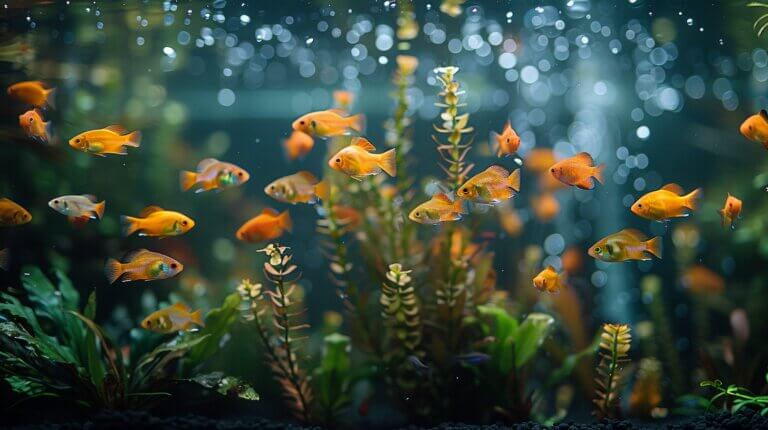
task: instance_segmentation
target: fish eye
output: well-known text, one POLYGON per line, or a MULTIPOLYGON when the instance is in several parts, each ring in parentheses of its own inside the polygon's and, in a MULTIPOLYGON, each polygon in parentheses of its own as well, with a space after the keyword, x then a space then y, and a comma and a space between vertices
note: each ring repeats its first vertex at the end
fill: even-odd
POLYGON ((599 247, 597 247, 593 250, 597 253, 600 253, 601 252, 601 248, 599 247))
POLYGON ((76 143, 80 143, 81 139, 78 138, 76 139, 75 140, 76 143))
POLYGON ((275 191, 276 187, 275 185, 270 185, 270 187, 269 187, 271 191, 275 191))
POLYGON ((236 174, 240 177, 244 176, 243 175, 243 172, 239 172, 236 174))
POLYGON ((30 123, 33 123, 34 122, 34 118, 32 117, 30 117, 30 123))
POLYGON ((300 121, 300 125, 305 125, 305 121, 301 120, 303 121, 300 121))
POLYGON ((556 169, 554 168, 552 168, 550 169, 551 173, 555 173, 556 169))
POLYGON ((171 263, 170 267, 173 269, 176 269, 178 266, 178 264, 176 263, 171 263))
POLYGON ((59 200, 57 198, 55 201, 54 199, 54 204, 59 204, 59 200))
POLYGON ((184 226, 188 225, 188 223, 185 219, 184 221, 183 219, 182 224, 184 226))
POLYGON ((732 207, 732 203, 728 203, 728 207, 731 208, 732 207))
POLYGON ((644 206, 642 204, 638 203, 638 208, 642 208, 644 206))
POLYGON ((415 211, 415 216, 417 217, 421 217, 421 213, 417 211, 416 213, 415 211))
POLYGON ((336 158, 335 162, 338 164, 342 163, 341 162, 341 158, 336 158))

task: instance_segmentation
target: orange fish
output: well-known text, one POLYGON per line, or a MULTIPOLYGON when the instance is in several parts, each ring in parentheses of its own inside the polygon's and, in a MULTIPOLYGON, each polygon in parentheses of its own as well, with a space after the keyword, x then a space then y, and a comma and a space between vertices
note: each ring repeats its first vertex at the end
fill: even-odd
POLYGON ((144 249, 141 249, 127 254, 124 258, 122 263, 115 259, 109 259, 106 264, 105 271, 110 284, 120 279, 124 282, 135 281, 149 281, 166 279, 175 276, 183 270, 183 265, 179 262, 171 257, 144 249))
POLYGON ((20 126, 27 136, 44 143, 48 143, 50 140, 52 135, 51 126, 51 122, 44 122, 39 109, 33 109, 19 116, 19 120, 20 126))
POLYGON ((510 122, 507 121, 501 134, 496 134, 497 144, 497 156, 500 157, 515 154, 519 148, 520 144, 520 138, 512 127, 510 122))
POLYGON ((186 233, 195 226, 195 222, 188 217, 178 212, 170 211, 165 210, 157 206, 150 206, 143 209, 138 217, 121 216, 121 221, 123 225, 123 235, 128 236, 136 232, 141 236, 159 237, 161 238, 179 235, 186 233))
POLYGON ((557 273, 557 271, 550 265, 540 272, 537 276, 533 278, 533 284, 535 288, 542 292, 555 293, 559 293, 559 291, 563 289, 564 285, 563 275, 557 273))
POLYGON ((749 117, 741 124, 740 129, 741 134, 753 141, 761 143, 768 150, 768 112, 763 109, 757 114, 752 115, 749 117))
POLYGON ((636 201, 631 207, 631 212, 638 216, 651 220, 662 221, 670 218, 679 217, 685 217, 689 215, 688 211, 692 211, 696 209, 697 201, 701 194, 701 189, 696 189, 688 194, 683 195, 684 191, 679 185, 671 183, 664 186, 660 189, 646 194, 636 201))
POLYGON ((565 250, 561 256, 562 263, 564 271, 568 274, 575 274, 580 272, 583 266, 583 257, 582 259, 583 252, 580 248, 575 246, 571 246, 565 250))
POLYGON ((562 182, 545 170, 545 173, 539 174, 538 181, 539 189, 544 192, 551 192, 566 188, 568 186, 562 182))
POLYGON ((361 138, 353 138, 350 145, 342 149, 329 160, 328 165, 335 170, 340 171, 348 175, 357 180, 361 180, 366 176, 375 175, 383 171, 392 177, 396 176, 396 165, 395 148, 380 154, 372 154, 376 149, 372 143, 366 139, 361 138))
POLYGON ((282 142, 287 157, 290 161, 303 157, 311 151, 314 145, 314 139, 309 135, 301 131, 294 130, 290 136, 282 142))
POLYGON ((307 171, 301 171, 294 174, 277 179, 265 187, 264 190, 267 195, 281 202, 294 204, 299 203, 308 203, 312 204, 317 203, 325 191, 326 183, 320 181, 311 173, 307 171))
POLYGON ((220 161, 214 158, 208 158, 201 161, 197 167, 197 172, 183 171, 180 174, 180 187, 182 191, 186 191, 194 187, 198 187, 196 193, 212 190, 220 190, 241 185, 249 180, 249 173, 240 167, 230 163, 220 161))
POLYGON ((32 219, 31 214, 24 208, 18 204, 7 198, 0 198, 0 227, 17 226, 29 223, 32 219))
POLYGON ((591 155, 585 152, 582 152, 574 156, 561 161, 551 166, 549 170, 553 176, 565 184, 588 190, 594 188, 595 184, 592 178, 594 177, 599 183, 603 183, 603 176, 604 163, 594 167, 594 161, 591 155))
POLYGON ((551 191, 532 197, 531 204, 533 212, 537 219, 542 222, 549 222, 559 214, 560 206, 558 200, 551 191))
POLYGON ((154 312, 145 318, 141 323, 141 327, 154 332, 166 334, 181 331, 187 331, 192 329, 195 325, 204 327, 202 315, 200 310, 192 312, 188 306, 182 303, 177 303, 173 305, 154 312))
POLYGON ((0 269, 5 270, 3 271, 8 271, 10 260, 10 253, 9 249, 5 248, 0 250, 0 269))
POLYGON ((363 119, 362 115, 356 115, 347 117, 343 116, 345 112, 340 110, 332 109, 328 110, 308 113, 295 120, 292 125, 293 130, 301 131, 312 136, 329 137, 339 136, 349 134, 356 134, 361 132, 363 119))
POLYGON ((49 207, 60 213, 69 217, 71 222, 87 222, 88 219, 102 219, 105 208, 105 201, 98 202, 98 199, 92 195, 65 195, 53 199, 49 201, 49 207))
POLYGON ((725 287, 725 282, 724 278, 704 265, 698 264, 688 267, 685 271, 681 279, 682 285, 689 291, 694 294, 716 294, 722 292, 725 287))
POLYGON ((292 221, 288 211, 280 213, 270 208, 265 208, 262 213, 244 223, 236 233, 236 237, 243 242, 256 243, 275 239, 281 236, 285 231, 292 232, 292 221))
POLYGON ((549 148, 534 148, 528 152, 524 159, 525 167, 537 173, 546 173, 556 162, 553 150, 549 148))
POLYGON ((442 222, 455 221, 460 220, 466 212, 463 208, 463 204, 462 200, 457 198, 455 201, 451 201, 449 197, 442 193, 436 194, 428 201, 419 205, 410 212, 409 219, 417 223, 434 225, 442 222))
POLYGON ((69 145, 76 150, 103 157, 107 154, 127 155, 127 147, 139 148, 141 140, 141 131, 136 131, 129 133, 121 125, 112 125, 102 129, 92 130, 81 133, 69 140, 69 145))
POLYGON ((484 171, 472 177, 459 188, 457 194, 463 199, 477 203, 484 204, 496 204, 500 202, 511 198, 520 191, 520 171, 518 168, 510 174, 506 169, 497 165, 489 167, 484 171))
POLYGON ((732 228, 734 227, 734 223, 736 219, 740 217, 740 215, 742 208, 742 201, 728 193, 723 209, 721 209, 717 212, 721 215, 721 225, 724 226, 727 224, 732 228))
POLYGON ((629 260, 650 260, 652 255, 660 259, 662 257, 661 246, 661 238, 657 237, 647 240, 645 235, 640 231, 632 229, 625 229, 610 235, 602 239, 589 248, 588 254, 594 258, 606 262, 621 262, 629 260))
POLYGON ((351 91, 343 90, 337 90, 333 92, 333 98, 336 105, 341 109, 345 111, 348 111, 354 100, 354 95, 351 91))
POLYGON ((40 81, 23 81, 9 86, 7 90, 8 94, 24 103, 29 104, 35 107, 40 108, 48 107, 55 108, 55 88, 46 89, 44 83, 40 81))

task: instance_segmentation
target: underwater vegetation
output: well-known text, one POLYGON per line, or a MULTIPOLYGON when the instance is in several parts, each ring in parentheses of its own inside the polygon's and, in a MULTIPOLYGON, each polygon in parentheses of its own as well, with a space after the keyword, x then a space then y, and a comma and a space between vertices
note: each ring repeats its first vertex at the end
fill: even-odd
MULTIPOLYGON (((648 424, 718 411, 768 416, 768 346, 764 343, 768 251, 766 189, 768 54, 759 44, 768 26, 768 14, 753 20, 753 33, 732 37, 743 55, 728 54, 722 41, 713 52, 684 48, 701 32, 682 11, 642 0, 627 2, 627 19, 613 15, 611 2, 575 1, 508 6, 453 0, 425 4, 415 1, 322 4, 264 6, 218 2, 15 4, 0 13, 0 72, 8 92, 0 116, 0 170, 0 408, 10 421, 36 423, 35 410, 57 404, 78 417, 127 411, 206 412, 216 417, 255 415, 324 428, 384 428, 445 423, 510 424, 532 421, 548 426, 571 420, 634 419, 648 424), (210 79, 218 84, 215 101, 181 103, 174 93, 200 95, 210 79), (58 42, 95 55, 82 60, 55 56, 58 42)), ((750 3, 733 9, 762 10, 766 4, 750 3)), ((751 16, 728 16, 741 27, 751 16)))

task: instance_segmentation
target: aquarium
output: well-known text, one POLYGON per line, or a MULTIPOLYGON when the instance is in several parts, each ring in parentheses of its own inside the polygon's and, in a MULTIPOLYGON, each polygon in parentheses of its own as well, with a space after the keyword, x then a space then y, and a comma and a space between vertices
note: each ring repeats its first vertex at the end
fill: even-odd
POLYGON ((96 428, 429 428, 442 425, 564 426, 768 428, 768 324, 768 3, 740 1, 582 0, 501 1, 491 0, 82 1, 5 0, 0 11, 0 175, 0 426, 53 425, 96 428))

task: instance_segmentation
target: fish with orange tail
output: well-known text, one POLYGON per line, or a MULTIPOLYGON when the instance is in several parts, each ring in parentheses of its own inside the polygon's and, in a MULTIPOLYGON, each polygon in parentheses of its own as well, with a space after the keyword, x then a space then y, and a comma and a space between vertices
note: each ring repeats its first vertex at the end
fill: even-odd
POLYGON ((39 109, 32 109, 19 116, 19 122, 22 129, 27 136, 35 140, 43 143, 47 143, 51 140, 52 134, 51 121, 45 122, 39 109))
POLYGON ((0 227, 18 226, 29 223, 32 219, 32 216, 25 208, 18 204, 7 198, 0 198, 0 227))
POLYGON ((410 212, 409 219, 420 224, 424 224, 435 225, 444 222, 459 221, 466 212, 463 206, 463 201, 458 198, 452 201, 446 194, 439 193, 432 196, 430 200, 419 205, 410 212))
POLYGON ((79 134, 69 140, 69 146, 76 150, 97 156, 104 157, 109 154, 120 155, 127 155, 127 147, 137 148, 140 147, 141 139, 142 135, 140 131, 129 132, 120 125, 112 125, 101 129, 91 130, 79 134))
POLYGON ((110 284, 120 280, 123 282, 138 281, 150 281, 166 279, 173 277, 180 273, 184 268, 181 263, 171 257, 144 249, 140 249, 127 254, 123 259, 122 263, 116 259, 109 259, 106 264, 105 268, 105 272, 110 284))
POLYGON ((276 239, 283 235, 285 231, 291 232, 293 225, 292 220, 288 211, 280 213, 270 208, 265 208, 262 213, 251 219, 242 225, 236 233, 236 238, 244 242, 255 243, 276 239))
POLYGON ((396 176, 396 161, 395 148, 380 154, 373 153, 376 149, 370 141, 364 138, 353 138, 350 145, 342 149, 329 160, 328 165, 333 169, 344 173, 356 180, 361 180, 367 176, 376 175, 383 171, 392 177, 396 176))
POLYGON ((338 109, 332 109, 323 111, 313 112, 303 115, 292 123, 293 130, 301 131, 311 136, 324 137, 332 137, 353 134, 353 135, 361 133, 363 126, 364 119, 362 115, 344 116, 347 113, 338 109))
POLYGON ((288 159, 292 161, 303 157, 311 151, 314 145, 314 139, 309 135, 301 131, 294 130, 288 138, 283 141, 283 148, 288 159))
POLYGON ((564 287, 564 274, 560 274, 550 265, 541 271, 538 275, 533 278, 533 284, 536 289, 540 291, 555 294, 559 293, 564 287))
POLYGON ((511 198, 520 191, 520 171, 518 168, 510 174, 508 170, 495 164, 484 171, 472 177, 459 188, 457 193, 462 199, 481 204, 487 204, 494 205, 498 203, 511 198))
POLYGON ((147 330, 159 333, 166 334, 181 331, 186 331, 190 330, 196 326, 205 327, 201 309, 193 312, 188 306, 182 303, 177 303, 173 305, 159 310, 152 313, 141 322, 141 327, 147 330))
POLYGON ((300 203, 307 203, 312 204, 316 203, 327 194, 327 183, 319 180, 311 173, 307 171, 301 171, 294 174, 280 178, 267 185, 264 189, 265 193, 272 198, 281 202, 293 204, 300 203))
POLYGON ((717 294, 722 292, 725 287, 725 281, 722 276, 705 266, 700 264, 696 264, 687 268, 684 272, 681 278, 681 282, 684 288, 693 294, 717 294))
POLYGON ((64 195, 50 200, 48 204, 52 209, 68 217, 70 221, 74 223, 83 222, 92 219, 102 219, 105 208, 105 201, 98 202, 98 199, 92 195, 64 195))
POLYGON ((14 84, 8 87, 7 91, 9 95, 24 103, 31 105, 38 108, 43 108, 48 107, 55 108, 55 88, 46 88, 46 85, 40 81, 22 81, 14 84))
POLYGON ((637 260, 642 261, 651 260, 653 256, 660 259, 662 258, 662 241, 660 237, 655 237, 649 240, 646 237, 642 232, 634 229, 625 229, 610 235, 600 240, 589 248, 588 253, 593 258, 606 262, 620 262, 632 260, 637 260))
POLYGON ((728 193, 723 208, 717 211, 721 217, 721 225, 724 227, 726 224, 730 226, 730 228, 734 228, 734 223, 740 216, 742 209, 742 200, 735 197, 728 193))
POLYGON ((681 217, 686 217, 697 208, 697 202, 701 195, 702 190, 698 188, 685 195, 682 187, 673 183, 669 183, 658 190, 647 193, 636 201, 631 207, 631 212, 638 216, 651 220, 662 221, 672 218, 681 217))
POLYGON ((602 184, 603 182, 603 175, 604 163, 594 167, 594 161, 591 155, 585 152, 582 152, 572 157, 568 158, 556 163, 549 169, 551 174, 560 181, 568 185, 575 186, 581 189, 589 190, 594 188, 595 184, 593 178, 602 184))
POLYGON ((248 172, 240 167, 231 163, 220 161, 214 158, 208 158, 203 160, 198 164, 196 172, 184 171, 180 172, 180 187, 182 191, 187 191, 193 188, 197 188, 196 193, 199 193, 212 190, 220 190, 238 186, 243 184, 249 180, 250 176, 248 172))
POLYGON ((123 225, 123 233, 125 237, 137 232, 139 236, 157 237, 161 238, 180 235, 186 233, 195 226, 195 222, 190 218, 183 214, 178 212, 166 210, 158 206, 150 206, 143 209, 138 217, 121 216, 121 221, 123 225))
POLYGON ((768 112, 764 109, 758 113, 750 116, 740 125, 740 133, 750 140, 760 143, 768 150, 768 112))
POLYGON ((507 121, 501 134, 496 134, 497 146, 497 157, 501 157, 517 153, 521 142, 520 138, 512 127, 510 122, 507 121))

